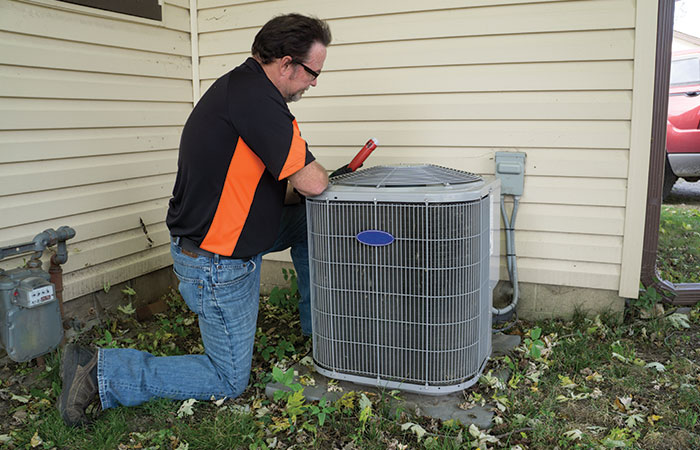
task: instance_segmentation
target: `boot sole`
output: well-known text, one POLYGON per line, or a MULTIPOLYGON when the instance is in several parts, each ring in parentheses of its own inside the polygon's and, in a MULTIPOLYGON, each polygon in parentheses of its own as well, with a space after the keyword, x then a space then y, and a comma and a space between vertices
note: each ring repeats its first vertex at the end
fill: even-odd
POLYGON ((69 344, 64 348, 64 352, 60 366, 60 375, 62 382, 62 388, 57 407, 62 418, 65 423, 70 426, 75 426, 85 421, 72 421, 66 416, 65 406, 70 389, 75 377, 75 373, 79 365, 84 365, 88 362, 82 360, 81 348, 73 344, 69 344))

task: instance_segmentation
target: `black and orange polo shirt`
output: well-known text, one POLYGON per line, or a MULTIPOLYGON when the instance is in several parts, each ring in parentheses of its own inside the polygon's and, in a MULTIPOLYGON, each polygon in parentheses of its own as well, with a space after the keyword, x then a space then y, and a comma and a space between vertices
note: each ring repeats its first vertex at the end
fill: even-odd
POLYGON ((240 258, 250 257, 269 249, 275 241, 279 227, 288 177, 314 160, 293 116, 279 91, 267 77, 257 61, 249 57, 244 63, 218 79, 197 103, 184 126, 180 144, 177 176, 166 220, 172 236, 187 237, 209 252, 240 258))

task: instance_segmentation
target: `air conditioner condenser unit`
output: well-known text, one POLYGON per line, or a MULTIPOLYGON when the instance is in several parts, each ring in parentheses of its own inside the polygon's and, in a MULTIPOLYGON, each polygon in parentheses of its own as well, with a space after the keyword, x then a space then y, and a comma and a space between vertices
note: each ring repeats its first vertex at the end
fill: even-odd
POLYGON ((324 194, 307 199, 313 329, 313 359, 318 372, 329 377, 358 383, 436 395, 446 394, 467 388, 477 381, 491 353, 492 291, 498 280, 500 183, 466 172, 433 165, 375 166, 334 178, 324 194))

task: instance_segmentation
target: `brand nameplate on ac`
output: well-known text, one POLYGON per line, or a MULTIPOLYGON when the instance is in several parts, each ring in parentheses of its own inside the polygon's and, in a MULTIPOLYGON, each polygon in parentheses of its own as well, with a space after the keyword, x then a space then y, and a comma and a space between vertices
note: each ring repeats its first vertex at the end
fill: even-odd
POLYGON ((356 239, 360 242, 364 244, 377 247, 381 246, 385 246, 390 244, 394 242, 394 236, 390 233, 378 230, 366 230, 361 232, 356 235, 356 239))

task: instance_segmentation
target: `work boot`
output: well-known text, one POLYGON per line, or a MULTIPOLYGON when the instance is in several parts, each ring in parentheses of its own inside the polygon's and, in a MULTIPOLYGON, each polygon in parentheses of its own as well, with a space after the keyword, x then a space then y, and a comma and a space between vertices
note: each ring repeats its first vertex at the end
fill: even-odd
POLYGON ((60 373, 63 385, 61 394, 59 398, 58 408, 64 422, 69 426, 79 425, 88 422, 84 411, 98 397, 97 372, 98 353, 74 344, 70 344, 65 347, 61 362, 60 373))

